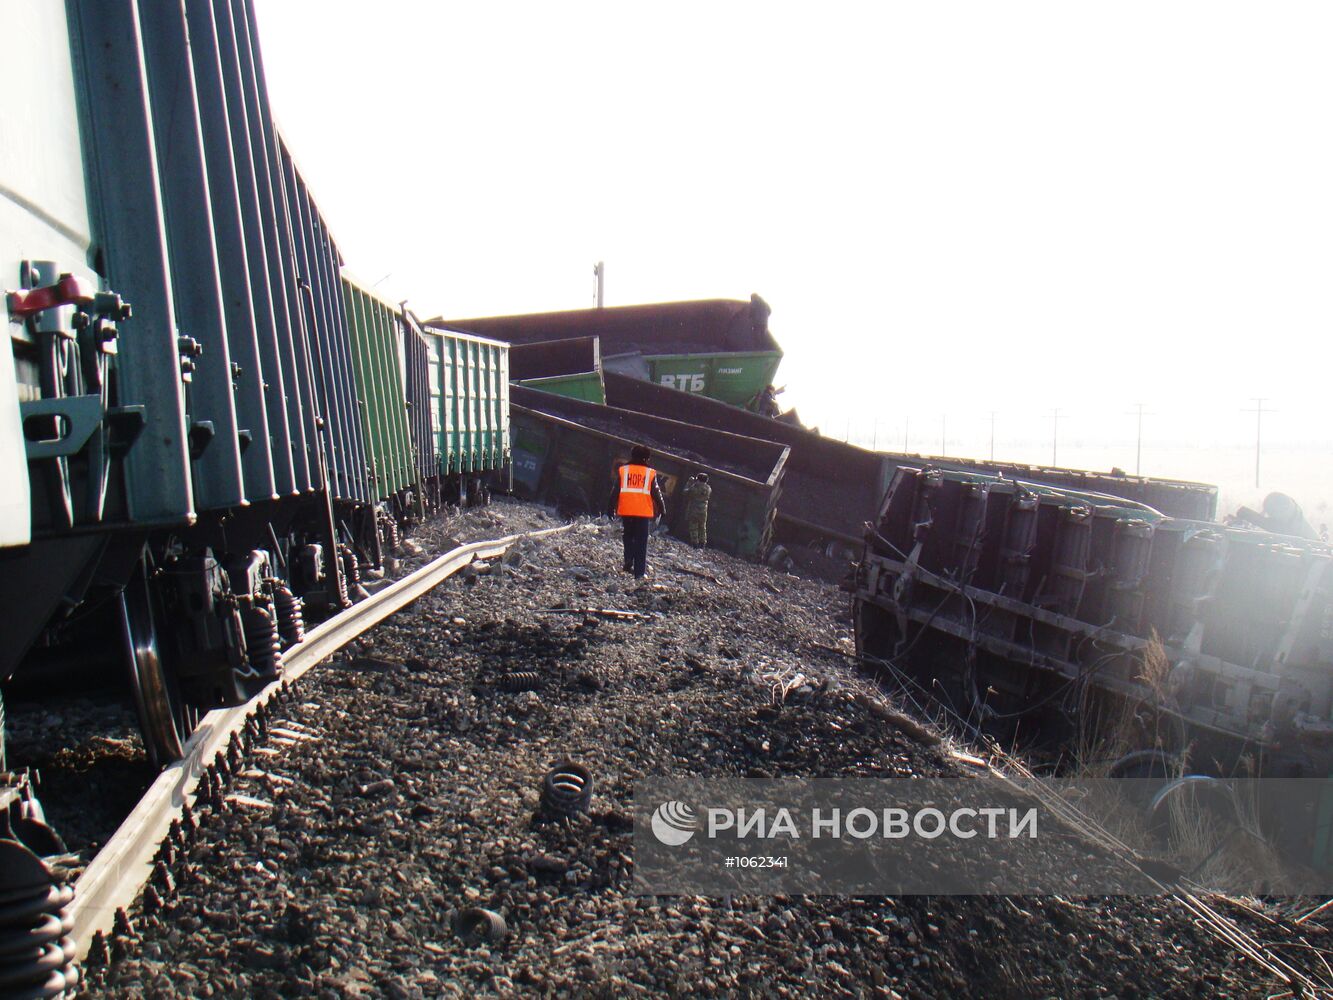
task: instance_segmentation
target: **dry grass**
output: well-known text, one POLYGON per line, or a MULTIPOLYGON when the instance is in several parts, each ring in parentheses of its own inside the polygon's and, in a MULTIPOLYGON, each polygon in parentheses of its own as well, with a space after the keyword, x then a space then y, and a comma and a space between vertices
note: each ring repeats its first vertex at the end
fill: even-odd
POLYGON ((1195 772, 1191 759, 1193 748, 1184 742, 1184 726, 1169 710, 1177 704, 1171 681, 1171 664, 1156 633, 1143 649, 1135 678, 1149 693, 1143 700, 1098 698, 1090 687, 1084 694, 1074 768, 1070 777, 1077 781, 1110 778, 1116 763, 1135 751, 1159 751, 1164 757, 1119 803, 1097 796, 1092 818, 1111 835, 1140 854, 1167 862, 1204 887, 1266 886, 1277 892, 1287 879, 1275 848, 1261 836, 1260 807, 1251 784, 1241 783, 1242 791, 1230 796, 1215 786, 1204 788, 1181 787, 1163 803, 1153 818, 1146 811, 1152 794, 1165 784, 1195 772))

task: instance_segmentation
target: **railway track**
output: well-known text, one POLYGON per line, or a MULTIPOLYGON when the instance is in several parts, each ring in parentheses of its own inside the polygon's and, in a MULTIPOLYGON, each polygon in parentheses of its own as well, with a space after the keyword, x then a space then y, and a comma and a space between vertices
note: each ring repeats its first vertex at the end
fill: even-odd
POLYGON ((228 745, 260 707, 293 682, 367 630, 408 605, 474 561, 498 557, 520 538, 540 538, 569 530, 568 525, 463 544, 309 631, 302 642, 284 654, 284 676, 243 705, 207 713, 185 746, 183 758, 164 769, 75 884, 74 899, 67 910, 73 922, 72 936, 79 960, 84 960, 96 935, 112 931, 118 911, 128 908, 150 878, 157 849, 186 805, 193 803, 201 777, 213 759, 227 751, 228 745))

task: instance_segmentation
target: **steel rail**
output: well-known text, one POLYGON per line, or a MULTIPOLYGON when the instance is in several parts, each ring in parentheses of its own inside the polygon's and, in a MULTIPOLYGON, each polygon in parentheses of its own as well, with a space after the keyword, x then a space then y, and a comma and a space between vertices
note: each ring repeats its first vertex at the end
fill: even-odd
POLYGON ((97 931, 110 932, 118 909, 127 908, 149 880, 159 845, 187 802, 192 803, 203 771, 259 706, 266 703, 282 686, 293 681, 364 632, 416 600, 475 560, 500 557, 516 540, 548 536, 570 530, 572 524, 461 545, 310 630, 302 642, 283 652, 283 675, 243 705, 208 712, 184 746, 184 757, 164 769, 76 882, 74 899, 68 908, 75 927, 72 933, 79 960, 83 960, 97 931))

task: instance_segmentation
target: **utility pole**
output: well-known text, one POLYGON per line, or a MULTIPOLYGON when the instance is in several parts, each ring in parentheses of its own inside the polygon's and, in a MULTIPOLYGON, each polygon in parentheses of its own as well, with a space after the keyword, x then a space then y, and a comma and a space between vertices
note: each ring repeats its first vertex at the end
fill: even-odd
POLYGON ((992 410, 990 413, 990 439, 989 460, 994 463, 995 455, 995 437, 996 411, 992 410))
POLYGON ((904 442, 903 450, 904 454, 909 454, 909 446, 908 448, 910 429, 910 414, 905 419, 904 442))
POLYGON ((1136 404, 1136 409, 1133 415, 1137 416, 1137 430, 1136 453, 1135 476, 1141 475, 1141 458, 1143 423, 1143 417, 1152 413, 1145 414, 1144 405, 1142 402, 1136 404))
POLYGON ((595 296, 596 300, 596 307, 601 310, 604 306, 604 293, 605 265, 603 261, 598 261, 594 267, 594 271, 596 286, 595 296))
POLYGON ((947 420, 947 415, 941 415, 941 448, 940 453, 941 457, 945 456, 947 452, 946 436, 947 420))
POLYGON ((1277 411, 1265 410, 1264 405, 1266 398, 1252 398, 1256 404, 1255 408, 1242 411, 1243 412, 1252 412, 1256 414, 1256 447, 1255 470, 1255 487, 1259 489, 1260 483, 1261 442, 1262 416, 1266 413, 1273 413, 1277 411))
POLYGON ((874 427, 872 441, 872 451, 877 451, 879 424, 880 422, 877 416, 874 422, 874 427))
POLYGON ((1058 433, 1058 429, 1060 414, 1060 408, 1054 408, 1052 412, 1053 424, 1052 467, 1057 466, 1058 433))

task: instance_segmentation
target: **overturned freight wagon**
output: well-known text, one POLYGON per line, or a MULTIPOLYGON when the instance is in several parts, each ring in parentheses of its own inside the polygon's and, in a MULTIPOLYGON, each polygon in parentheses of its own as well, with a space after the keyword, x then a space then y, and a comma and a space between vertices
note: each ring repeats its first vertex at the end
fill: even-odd
POLYGON ((1108 473, 1059 467, 1039 466, 971 459, 893 455, 898 464, 976 472, 985 475, 1000 475, 1009 479, 1032 482, 1084 492, 1092 492, 1144 504, 1168 516, 1209 522, 1217 517, 1218 489, 1216 485, 1197 482, 1130 475, 1118 472, 1108 473))
POLYGON ((718 399, 736 406, 747 406, 774 377, 783 353, 768 328, 769 306, 756 294, 749 301, 705 300, 495 317, 429 321, 429 325, 466 331, 518 345, 586 337, 598 337, 604 368, 677 389, 718 399))
POLYGON ((953 713, 959 720, 1005 740, 1019 735, 1061 749, 1101 731, 1107 719, 1133 720, 1114 734, 1123 752, 1154 753, 1199 773, 1230 774, 1246 760, 1262 774, 1325 776, 1333 762, 1333 642, 1327 626, 1333 607, 1333 556, 1326 545, 1205 522, 1166 518, 1143 506, 960 472, 899 469, 875 523, 868 532, 854 600, 858 651, 867 663, 953 713))
POLYGON ((815 544, 826 551, 837 550, 845 556, 859 552, 865 523, 874 520, 881 500, 898 467, 967 469, 1024 481, 1071 487, 1143 503, 1175 516, 1209 520, 1215 513, 1217 490, 1211 485, 1109 475, 1068 469, 1044 469, 1006 463, 986 463, 870 451, 812 431, 658 385, 653 385, 611 371, 604 374, 608 405, 786 444, 791 449, 775 526, 775 539, 789 546, 815 544))
POLYGON ((777 541, 835 541, 860 548, 864 523, 873 517, 892 471, 884 456, 821 436, 814 432, 715 401, 608 371, 604 375, 608 405, 786 445, 791 448, 783 479, 783 491, 776 516, 774 536, 777 541))
POLYGON ((606 402, 598 337, 580 337, 564 340, 512 345, 510 349, 510 379, 523 386, 599 404, 606 402))
POLYGON ((689 476, 707 472, 712 486, 708 523, 709 544, 741 557, 758 558, 767 550, 788 453, 784 445, 719 432, 675 421, 570 399, 511 385, 512 459, 514 493, 521 497, 555 504, 567 513, 604 513, 617 466, 627 461, 631 446, 641 443, 654 451, 652 463, 660 475, 668 511, 667 525, 677 537, 688 538, 682 489, 689 476))
POLYGON ((1112 778, 1152 779, 1153 801, 1206 788, 1231 801, 1241 827, 1252 814, 1262 833, 1289 861, 1333 871, 1333 632, 1333 550, 1318 542, 1198 521, 1166 518, 1140 505, 960 472, 902 469, 897 473, 866 543, 857 579, 854 607, 857 648, 861 661, 922 705, 932 705, 960 726, 1059 760, 1096 763, 1112 778), (1265 778, 1238 793, 1230 778, 1265 778))

